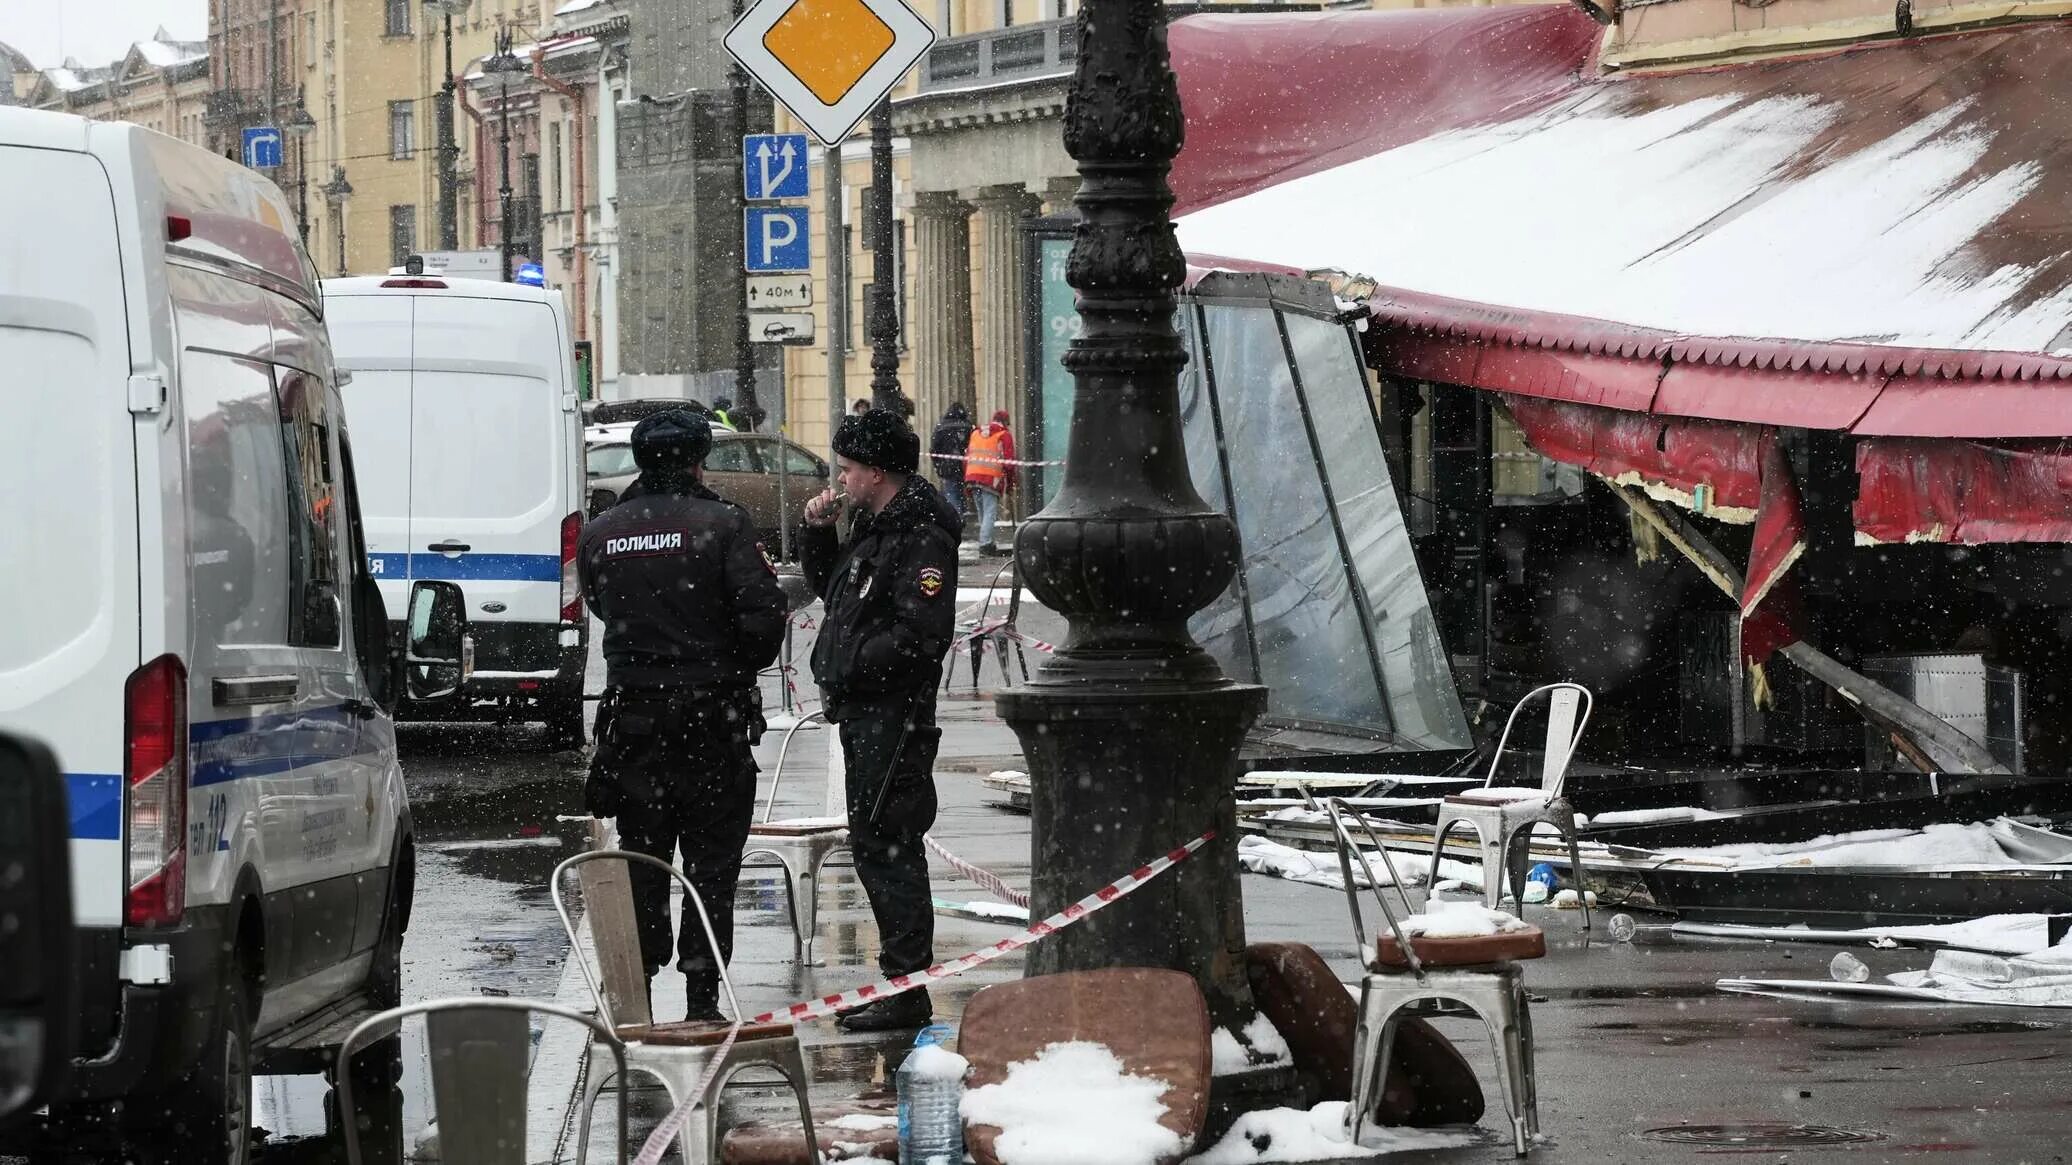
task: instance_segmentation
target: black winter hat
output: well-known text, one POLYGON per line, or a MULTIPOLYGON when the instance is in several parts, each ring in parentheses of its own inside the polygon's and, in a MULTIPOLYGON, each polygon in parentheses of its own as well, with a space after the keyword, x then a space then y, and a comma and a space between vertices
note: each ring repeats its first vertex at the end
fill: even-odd
POLYGON ((873 409, 868 412, 848 415, 841 421, 832 443, 834 452, 853 461, 890 473, 913 474, 918 469, 920 444, 918 436, 897 413, 882 409, 873 409))
POLYGON ((643 470, 660 470, 683 469, 703 464, 712 444, 711 427, 706 418, 686 409, 673 409, 644 418, 633 430, 630 443, 635 462, 643 470))

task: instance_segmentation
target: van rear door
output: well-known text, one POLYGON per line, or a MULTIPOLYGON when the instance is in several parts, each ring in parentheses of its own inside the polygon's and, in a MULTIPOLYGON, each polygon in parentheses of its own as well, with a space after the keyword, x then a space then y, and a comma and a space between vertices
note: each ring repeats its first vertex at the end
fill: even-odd
POLYGON ((437 294, 416 296, 410 486, 412 578, 455 580, 465 592, 471 621, 559 625, 561 610, 561 546, 563 521, 577 506, 566 485, 572 474, 563 404, 565 346, 554 312, 546 303, 437 294))
POLYGON ((380 583, 387 612, 399 619, 406 606, 412 554, 410 522, 413 388, 410 368, 416 295, 400 293, 375 295, 331 295, 325 306, 337 366, 351 376, 341 393, 347 403, 349 429, 352 433, 370 572, 380 583))
POLYGON ((56 752, 69 786, 75 916, 82 927, 120 926, 126 886, 123 840, 124 697, 126 680, 141 662, 135 430, 156 423, 128 412, 130 359, 113 189, 101 163, 85 153, 0 145, 0 246, 0 383, 0 498, 0 540, 9 564, 0 578, 0 728, 42 740, 56 752))

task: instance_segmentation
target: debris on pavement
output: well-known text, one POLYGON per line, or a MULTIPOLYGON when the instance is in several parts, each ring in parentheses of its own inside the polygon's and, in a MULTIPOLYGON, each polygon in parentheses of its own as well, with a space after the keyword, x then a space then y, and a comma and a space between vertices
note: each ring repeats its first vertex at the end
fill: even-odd
POLYGON ((1665 849, 1660 855, 1680 863, 1711 863, 1738 870, 1784 867, 1894 867, 1921 870, 1955 867, 2001 867, 2072 864, 2072 838, 2001 816, 1989 822, 1932 824, 1920 829, 1865 830, 1789 843, 1743 843, 1697 848, 1665 849))
POLYGON ((1380 1156, 1387 1153, 1455 1148, 1478 1143, 1481 1135, 1469 1129, 1417 1129, 1388 1127, 1372 1130, 1370 1138, 1381 1137, 1379 1144, 1368 1146, 1354 1145, 1346 1135, 1346 1101, 1324 1101, 1308 1111, 1281 1107, 1242 1114, 1218 1144, 1186 1160, 1188 1165, 1250 1165, 1344 1160, 1380 1156))

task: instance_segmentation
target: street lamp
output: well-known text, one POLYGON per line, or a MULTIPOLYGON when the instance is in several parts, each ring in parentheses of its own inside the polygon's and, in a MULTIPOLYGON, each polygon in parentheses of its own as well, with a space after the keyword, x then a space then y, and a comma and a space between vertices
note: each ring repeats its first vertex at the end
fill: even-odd
POLYGON ((1240 1027, 1255 1013, 1244 968, 1244 927, 1236 857, 1234 785, 1238 748, 1266 701, 1263 687, 1232 683, 1190 635, 1187 619, 1222 593, 1235 573, 1240 543, 1230 520, 1204 503, 1191 481, 1179 416, 1177 377, 1187 358, 1172 323, 1186 265, 1171 225, 1168 170, 1183 141, 1183 116, 1166 44, 1166 15, 1161 0, 1084 0, 1079 15, 1079 58, 1066 106, 1063 143, 1080 170, 1079 221, 1067 271, 1084 327, 1062 358, 1076 381, 1067 457, 1060 494, 1016 533, 1016 554, 1024 585, 1070 622, 1066 643, 1027 683, 999 694, 997 707, 1021 739, 1032 778, 1032 915, 1052 914, 1124 871, 1214 829, 1216 840, 1157 881, 1034 947, 1029 975, 1121 965, 1168 967, 1191 973, 1201 986, 1217 1027, 1240 1027))
POLYGON ((348 273, 346 252, 345 209, 354 191, 342 166, 334 164, 332 180, 320 189, 333 209, 337 237, 338 275, 342 277, 348 273))
POLYGON ((306 147, 307 140, 317 127, 316 122, 306 109, 302 98, 299 93, 294 108, 282 123, 282 131, 296 142, 297 188, 297 217, 300 236, 307 243, 309 228, 308 220, 306 147))
POLYGON ((453 24, 455 17, 464 15, 472 5, 472 0, 424 0, 425 8, 442 15, 445 70, 437 116, 439 181, 438 210, 440 248, 450 252, 458 248, 457 204, 458 187, 457 166, 459 150, 456 132, 456 82, 453 61, 453 24))
MULTIPOLYGON (((735 316, 734 356, 736 372, 732 414, 738 416, 749 432, 759 429, 766 412, 758 401, 754 355, 749 326, 746 264, 736 274, 738 289, 735 316)), ((748 131, 747 119, 750 84, 746 71, 736 58, 729 70, 733 139, 744 142, 748 131)), ((733 205, 731 219, 736 222, 744 221, 745 197, 745 172, 737 172, 731 185, 733 205)), ((733 19, 738 23, 744 11, 744 0, 732 0, 733 19)), ((737 170, 746 171, 746 150, 735 151, 737 170)))
POLYGON ((509 29, 500 26, 496 34, 494 54, 483 62, 484 76, 496 78, 500 87, 499 145, 501 175, 499 191, 501 263, 502 278, 507 283, 514 277, 513 199, 510 164, 509 89, 511 79, 529 72, 525 63, 512 52, 512 37, 509 29))

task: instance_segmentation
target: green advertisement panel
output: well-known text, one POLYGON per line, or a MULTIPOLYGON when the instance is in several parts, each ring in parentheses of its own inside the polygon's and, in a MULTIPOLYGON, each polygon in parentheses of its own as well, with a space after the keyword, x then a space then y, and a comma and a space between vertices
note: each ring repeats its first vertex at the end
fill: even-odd
MULTIPOLYGON (((1066 281, 1066 263, 1073 242, 1069 235, 1037 238, 1038 279, 1037 361, 1040 398, 1040 460, 1059 461, 1065 458, 1072 414, 1074 381, 1061 362, 1062 355, 1082 328, 1073 290, 1066 281)), ((1043 491, 1041 501, 1048 505, 1062 483, 1062 470, 1047 467, 1040 477, 1043 491)))

